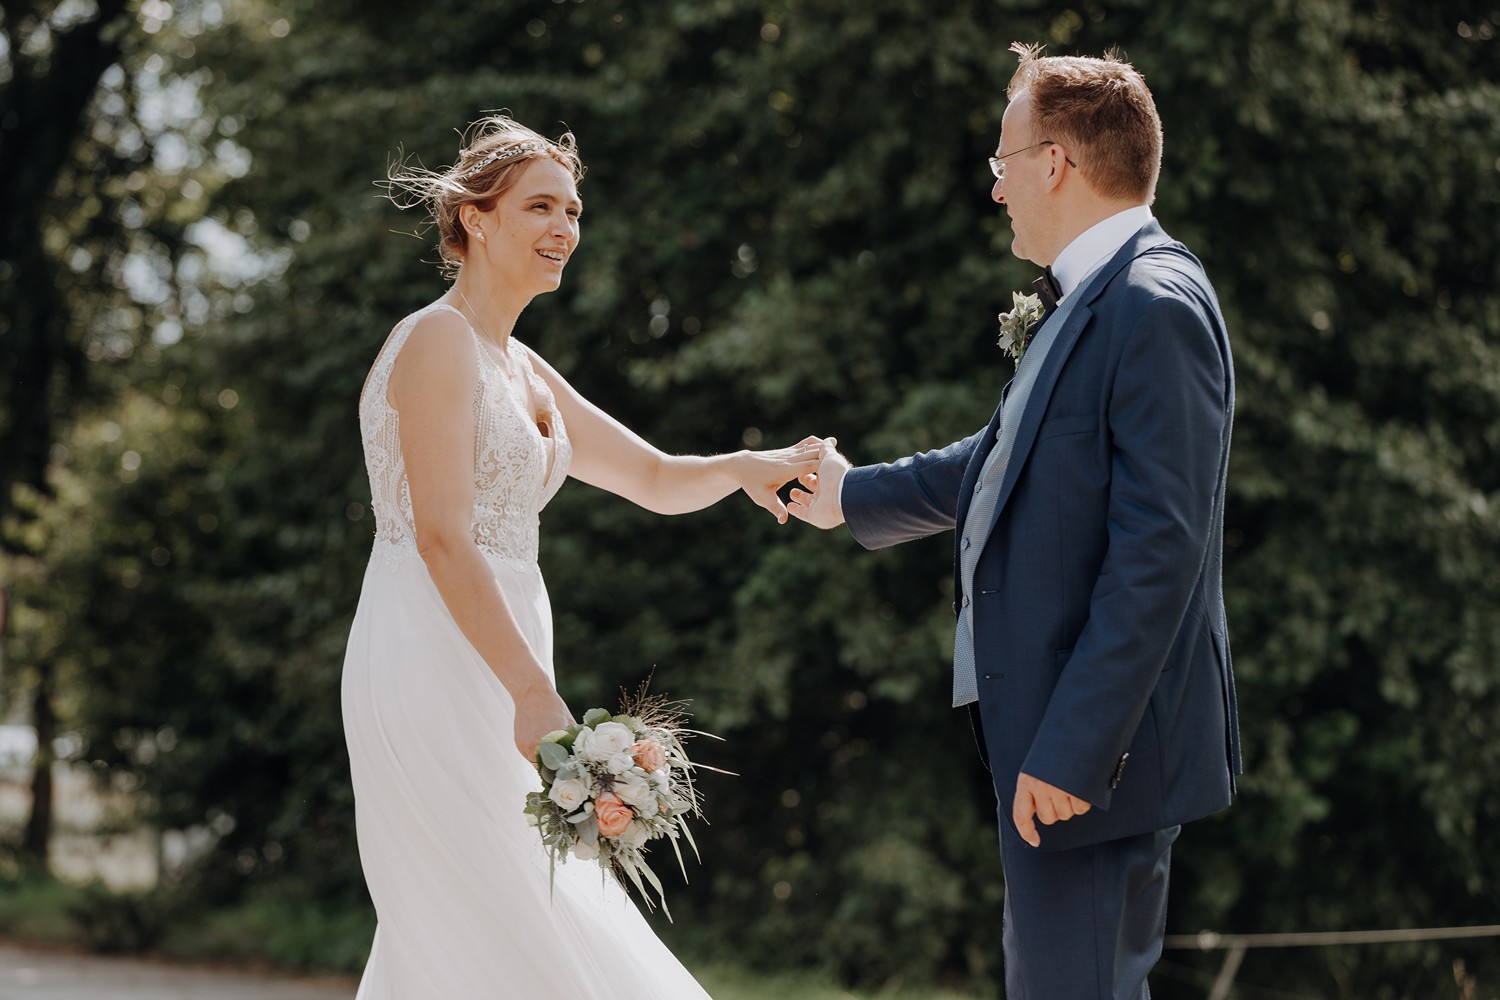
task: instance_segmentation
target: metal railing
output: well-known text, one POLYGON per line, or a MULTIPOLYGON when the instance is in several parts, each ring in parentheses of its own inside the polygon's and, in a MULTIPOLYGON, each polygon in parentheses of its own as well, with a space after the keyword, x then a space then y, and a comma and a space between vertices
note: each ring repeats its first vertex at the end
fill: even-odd
POLYGON ((1248 949, 1380 944, 1490 937, 1500 937, 1500 924, 1484 926, 1348 931, 1241 934, 1222 934, 1211 931, 1203 931, 1195 935, 1166 935, 1164 942, 1165 949, 1206 952, 1226 950, 1225 960, 1210 990, 1208 1000, 1228 1000, 1236 975, 1248 949))

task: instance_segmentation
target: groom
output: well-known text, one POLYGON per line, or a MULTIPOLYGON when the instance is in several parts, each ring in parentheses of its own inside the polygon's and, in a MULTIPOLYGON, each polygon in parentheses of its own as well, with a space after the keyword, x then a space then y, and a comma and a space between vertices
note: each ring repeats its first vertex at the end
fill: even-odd
POLYGON ((1150 91, 1138 71, 1114 58, 1042 57, 1038 48, 1015 45, 1021 63, 1008 88, 991 195, 1009 214, 1015 255, 1046 267, 1041 298, 1057 300, 1035 331, 988 427, 950 446, 887 464, 854 468, 829 446, 811 492, 793 490, 793 514, 823 528, 845 523, 861 545, 874 549, 956 528, 954 705, 970 712, 998 799, 1006 887, 1003 941, 1008 996, 1015 1000, 1131 1000, 1148 997, 1147 976, 1162 949, 1170 854, 1181 824, 1228 806, 1240 766, 1236 712, 1221 584, 1222 522, 1234 394, 1230 347, 1213 290, 1198 260, 1164 233, 1149 211, 1161 160, 1162 130, 1150 91))

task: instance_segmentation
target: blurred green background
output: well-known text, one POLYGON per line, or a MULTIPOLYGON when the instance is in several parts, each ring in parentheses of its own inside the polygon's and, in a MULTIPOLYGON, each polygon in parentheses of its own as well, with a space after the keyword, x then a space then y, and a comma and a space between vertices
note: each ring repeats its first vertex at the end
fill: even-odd
MULTIPOLYGON (((433 240, 373 186, 398 154, 449 164, 464 124, 500 107, 548 135, 572 128, 588 165, 582 242, 559 292, 533 303, 516 331, 601 406, 668 451, 717 452, 832 433, 855 462, 886 460, 957 439, 987 420, 1011 366, 995 346, 995 315, 1035 271, 1013 257, 988 174, 1017 38, 1087 55, 1118 46, 1152 84, 1167 132, 1157 217, 1205 261, 1234 337, 1240 387, 1226 536, 1226 581, 1247 768, 1236 807, 1186 829, 1176 854, 1168 932, 1268 932, 1500 923, 1500 16, 1493 0, 1198 0, 1061 3, 1018 0, 518 0, 514 2, 10 0, 0 4, 0 581, 8 593, 0 692, 15 751, 1 762, 0 932, 186 955, 256 956, 299 967, 359 969, 373 919, 359 869, 337 697, 343 645, 373 531, 354 406, 366 368, 395 321, 442 293, 433 240), (71 884, 108 870, 94 856, 134 845, 143 860, 107 883, 71 884)), ((685 885, 662 865, 676 921, 661 931, 684 956, 755 970, 807 970, 850 988, 999 991, 1001 897, 994 802, 963 716, 948 709, 951 545, 946 537, 869 554, 846 535, 778 525, 740 497, 695 516, 661 520, 576 483, 544 512, 542 563, 555 601, 559 687, 575 709, 608 703, 655 668, 654 690, 692 699, 696 723, 726 738, 698 755, 740 777, 708 777, 704 861, 685 885)), ((1252 952, 1238 974, 1240 997, 1479 998, 1500 995, 1500 941, 1252 952)), ((1222 956, 1169 951, 1152 984, 1160 997, 1203 997, 1222 956)))

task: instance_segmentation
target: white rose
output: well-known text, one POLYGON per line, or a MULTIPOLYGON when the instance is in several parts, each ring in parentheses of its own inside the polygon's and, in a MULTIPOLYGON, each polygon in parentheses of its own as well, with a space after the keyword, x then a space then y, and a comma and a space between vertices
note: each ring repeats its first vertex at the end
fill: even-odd
POLYGON ((637 821, 632 821, 625 830, 617 839, 626 848, 641 848, 650 838, 650 832, 646 825, 637 821))
POLYGON ((575 810, 589 798, 589 786, 585 779, 574 777, 554 781, 548 793, 548 798, 566 813, 575 810))
POLYGON ((633 744, 634 736, 628 727, 618 723, 606 722, 592 728, 582 728, 574 742, 574 752, 579 758, 592 763, 602 762, 616 754, 626 750, 633 744))
POLYGON ((615 793, 624 804, 636 811, 636 816, 650 817, 655 815, 656 808, 655 793, 645 775, 635 774, 621 774, 615 781, 615 793))
POLYGON ((575 858, 586 861, 595 860, 599 857, 599 846, 597 840, 590 842, 579 840, 573 845, 572 853, 575 858))
POLYGON ((590 742, 591 749, 602 757, 626 751, 633 745, 635 737, 631 730, 623 724, 612 722, 606 722, 594 727, 592 740, 590 742))
POLYGON ((605 767, 610 773, 619 775, 630 771, 634 766, 634 760, 629 751, 625 750, 610 755, 604 762, 605 767))
POLYGON ((574 739, 572 752, 578 760, 590 760, 590 747, 593 736, 593 732, 590 728, 582 727, 574 739))

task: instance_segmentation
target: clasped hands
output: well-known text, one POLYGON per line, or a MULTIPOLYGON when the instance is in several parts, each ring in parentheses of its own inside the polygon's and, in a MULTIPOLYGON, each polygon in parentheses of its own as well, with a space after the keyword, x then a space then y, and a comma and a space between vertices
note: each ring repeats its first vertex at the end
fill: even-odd
POLYGON ((852 466, 836 449, 837 439, 811 436, 788 448, 763 451, 740 452, 734 459, 740 463, 737 478, 747 495, 756 503, 773 514, 783 525, 791 515, 821 528, 830 529, 844 522, 839 500, 839 490, 843 475, 852 466), (791 489, 788 502, 783 503, 778 494, 790 477, 801 486, 791 489))
POLYGON ((852 465, 837 449, 837 438, 830 437, 819 440, 819 461, 816 471, 803 474, 797 478, 802 487, 791 489, 786 507, 790 515, 821 529, 831 529, 844 522, 840 498, 843 478, 852 465))

